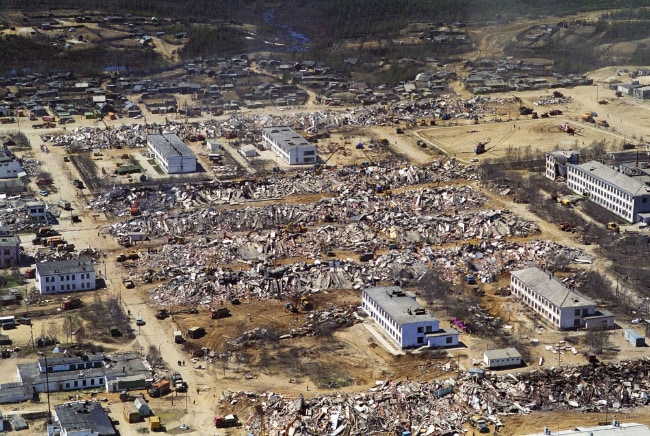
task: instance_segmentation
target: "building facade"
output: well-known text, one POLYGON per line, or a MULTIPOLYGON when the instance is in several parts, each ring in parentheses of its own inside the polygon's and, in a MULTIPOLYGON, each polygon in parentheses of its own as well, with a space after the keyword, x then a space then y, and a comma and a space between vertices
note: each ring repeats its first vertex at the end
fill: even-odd
POLYGON ((20 239, 18 236, 11 234, 7 228, 0 227, 0 268, 7 268, 17 266, 20 261, 20 239))
POLYGON ((42 201, 32 201, 34 202, 29 202, 25 204, 27 216, 31 221, 38 222, 47 222, 47 209, 45 203, 42 201))
POLYGON ((157 134, 157 135, 147 135, 147 144, 149 152, 153 155, 156 161, 165 172, 169 174, 179 174, 196 172, 197 168, 197 160, 195 155, 183 141, 176 134, 157 134))
POLYGON ((638 215, 650 212, 650 187, 637 177, 628 176, 617 170, 595 161, 591 161, 584 164, 576 165, 568 164, 567 183, 568 188, 577 193, 586 197, 591 201, 603 207, 628 222, 637 222, 643 218, 638 215))
POLYGON ((484 355, 483 362, 486 367, 492 369, 518 366, 522 364, 522 357, 516 348, 504 348, 506 349, 485 350, 484 355))
POLYGON ((401 348, 424 347, 452 347, 458 345, 459 332, 453 329, 440 329, 439 320, 430 315, 416 300, 415 294, 403 290, 399 287, 377 287, 365 289, 362 296, 362 306, 364 310, 377 324, 383 331, 390 338, 401 348))
POLYGON ((35 279, 37 288, 42 295, 94 290, 96 287, 96 274, 93 261, 90 259, 75 259, 71 260, 44 262, 36 263, 36 272, 35 279))
POLYGON ((7 157, 0 157, 0 179, 11 178, 16 178, 22 175, 26 175, 23 170, 21 165, 16 159, 7 157))
POLYGON ((568 288, 551 274, 536 267, 511 272, 511 282, 510 286, 512 294, 520 298, 522 302, 559 329, 572 329, 585 328, 594 329, 614 327, 614 317, 608 312, 596 310, 596 303, 575 290, 568 288))
POLYGON ((291 165, 316 164, 318 159, 317 154, 316 147, 310 143, 291 128, 286 126, 278 126, 276 127, 268 127, 262 129, 262 136, 264 147, 271 150, 288 164, 291 165))
POLYGON ((545 154, 546 161, 545 168, 545 176, 551 180, 555 180, 559 177, 567 177, 567 164, 579 164, 579 153, 576 151, 553 151, 545 154))

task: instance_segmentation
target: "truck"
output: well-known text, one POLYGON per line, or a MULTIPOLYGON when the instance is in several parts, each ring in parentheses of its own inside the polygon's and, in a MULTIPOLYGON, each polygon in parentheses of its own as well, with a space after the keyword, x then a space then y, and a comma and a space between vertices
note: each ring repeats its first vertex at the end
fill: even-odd
POLYGON ((65 210, 70 210, 71 208, 71 204, 69 201, 65 200, 59 200, 58 205, 61 208, 65 210))
POLYGON ((174 343, 179 344, 181 344, 185 342, 185 340, 183 336, 181 331, 174 331, 173 333, 174 343))
POLYGON ((29 268, 25 270, 23 274, 24 278, 32 279, 35 278, 35 274, 36 270, 35 268, 29 268))
POLYGON ((204 336, 206 332, 204 328, 202 327, 196 326, 188 329, 188 337, 192 339, 198 339, 204 336))
POLYGON ((55 122, 56 120, 57 119, 53 116, 49 115, 45 115, 41 118, 43 122, 55 122))
POLYGON ((152 386, 149 390, 149 394, 152 398, 156 398, 161 397, 167 394, 171 391, 170 382, 166 379, 162 379, 156 383, 152 385, 152 386))
POLYGON ((69 310, 81 307, 82 303, 81 299, 79 298, 75 298, 65 297, 61 302, 61 309, 65 310, 69 310))
POLYGON ((34 182, 39 186, 44 186, 51 185, 53 182, 51 178, 39 178, 34 182))
POLYGON ((216 414, 214 419, 215 427, 220 428, 235 427, 239 425, 239 421, 237 416, 233 414, 230 414, 223 416, 216 414))
POLYGON ((209 315, 211 319, 216 319, 225 318, 231 316, 230 310, 228 308, 224 307, 220 307, 218 308, 210 308, 209 311, 209 315))
POLYGON ((36 233, 37 238, 38 237, 50 237, 59 235, 59 232, 55 230, 48 226, 42 226, 44 227, 39 227, 36 233))

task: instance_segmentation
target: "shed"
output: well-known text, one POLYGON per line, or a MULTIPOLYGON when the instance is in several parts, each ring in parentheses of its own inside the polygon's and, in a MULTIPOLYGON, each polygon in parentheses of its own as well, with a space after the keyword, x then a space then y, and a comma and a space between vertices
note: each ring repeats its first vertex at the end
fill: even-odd
POLYGON ((124 406, 123 412, 125 420, 129 423, 139 422, 141 418, 140 414, 137 407, 133 403, 127 402, 124 406))
POLYGON ((136 397, 133 403, 134 405, 138 410, 141 417, 146 417, 151 415, 152 414, 151 410, 144 397, 136 397))
POLYGON ((633 329, 629 328, 631 329, 625 329, 624 332, 624 337, 625 339, 636 347, 644 346, 645 344, 645 338, 644 336, 633 329))
POLYGON ((516 348, 507 348, 503 349, 488 350, 484 352, 484 357, 483 361, 486 367, 493 369, 496 368, 501 368, 518 366, 522 364, 522 359, 521 355, 516 348))
POLYGON ((244 144, 246 145, 242 145, 240 149, 240 153, 245 157, 256 157, 258 154, 256 148, 251 144, 244 144))
POLYGON ((160 430, 161 426, 160 417, 156 416, 151 416, 150 419, 150 430, 160 430))
POLYGON ((27 430, 28 429, 28 425, 22 415, 18 414, 14 414, 13 416, 12 414, 10 421, 12 430, 17 431, 27 430))

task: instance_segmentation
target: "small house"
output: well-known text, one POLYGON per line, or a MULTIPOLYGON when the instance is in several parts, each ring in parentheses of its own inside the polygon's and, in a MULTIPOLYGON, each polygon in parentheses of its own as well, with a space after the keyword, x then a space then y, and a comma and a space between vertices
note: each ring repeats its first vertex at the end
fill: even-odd
POLYGON ((504 349, 486 350, 484 353, 484 357, 483 362, 487 368, 494 369, 512 367, 518 366, 522 364, 522 357, 516 348, 506 348, 504 349))
POLYGON ((631 329, 625 329, 624 332, 624 338, 629 342, 636 347, 640 347, 645 345, 645 338, 644 336, 633 329, 629 328, 631 329))

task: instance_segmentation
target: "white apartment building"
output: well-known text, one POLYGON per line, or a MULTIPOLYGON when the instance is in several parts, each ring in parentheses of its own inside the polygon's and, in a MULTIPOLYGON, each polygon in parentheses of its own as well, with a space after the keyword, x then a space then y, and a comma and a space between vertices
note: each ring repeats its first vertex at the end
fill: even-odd
POLYGON ((579 153, 576 151, 561 151, 553 151, 545 154, 546 161, 545 168, 545 175, 548 179, 555 180, 559 177, 567 177, 567 164, 579 164, 579 153))
POLYGON ((628 222, 636 222, 642 220, 641 214, 650 212, 650 187, 637 178, 626 175, 615 169, 594 161, 578 165, 568 164, 567 186, 573 191, 586 197, 591 201, 603 207, 628 222))
POLYGON ((42 262, 36 263, 36 272, 35 279, 37 288, 42 295, 47 294, 68 293, 73 292, 94 290, 96 287, 96 275, 92 259, 74 259, 72 260, 42 262))
POLYGON ((197 171, 197 160, 195 155, 183 141, 176 134, 158 134, 147 136, 147 144, 149 152, 153 155, 159 166, 168 174, 173 174, 192 173, 197 171))
POLYGON ((568 288, 551 274, 536 267, 511 272, 511 293, 520 298, 524 303, 549 322, 560 329, 569 329, 586 328, 590 329, 609 328, 614 327, 614 317, 611 313, 604 311, 597 311, 595 302, 576 291, 568 288))
POLYGON ((264 147, 273 151, 289 165, 317 164, 317 154, 316 147, 310 143, 291 128, 286 126, 278 126, 276 127, 268 127, 262 129, 262 136, 264 147))
POLYGON ((394 286, 390 287, 376 287, 363 290, 362 299, 362 306, 364 310, 377 324, 383 331, 390 338, 401 348, 406 348, 427 346, 432 347, 450 347, 458 345, 459 332, 453 329, 440 329, 438 320, 427 312, 416 300, 415 294, 403 290, 399 287, 394 286))

